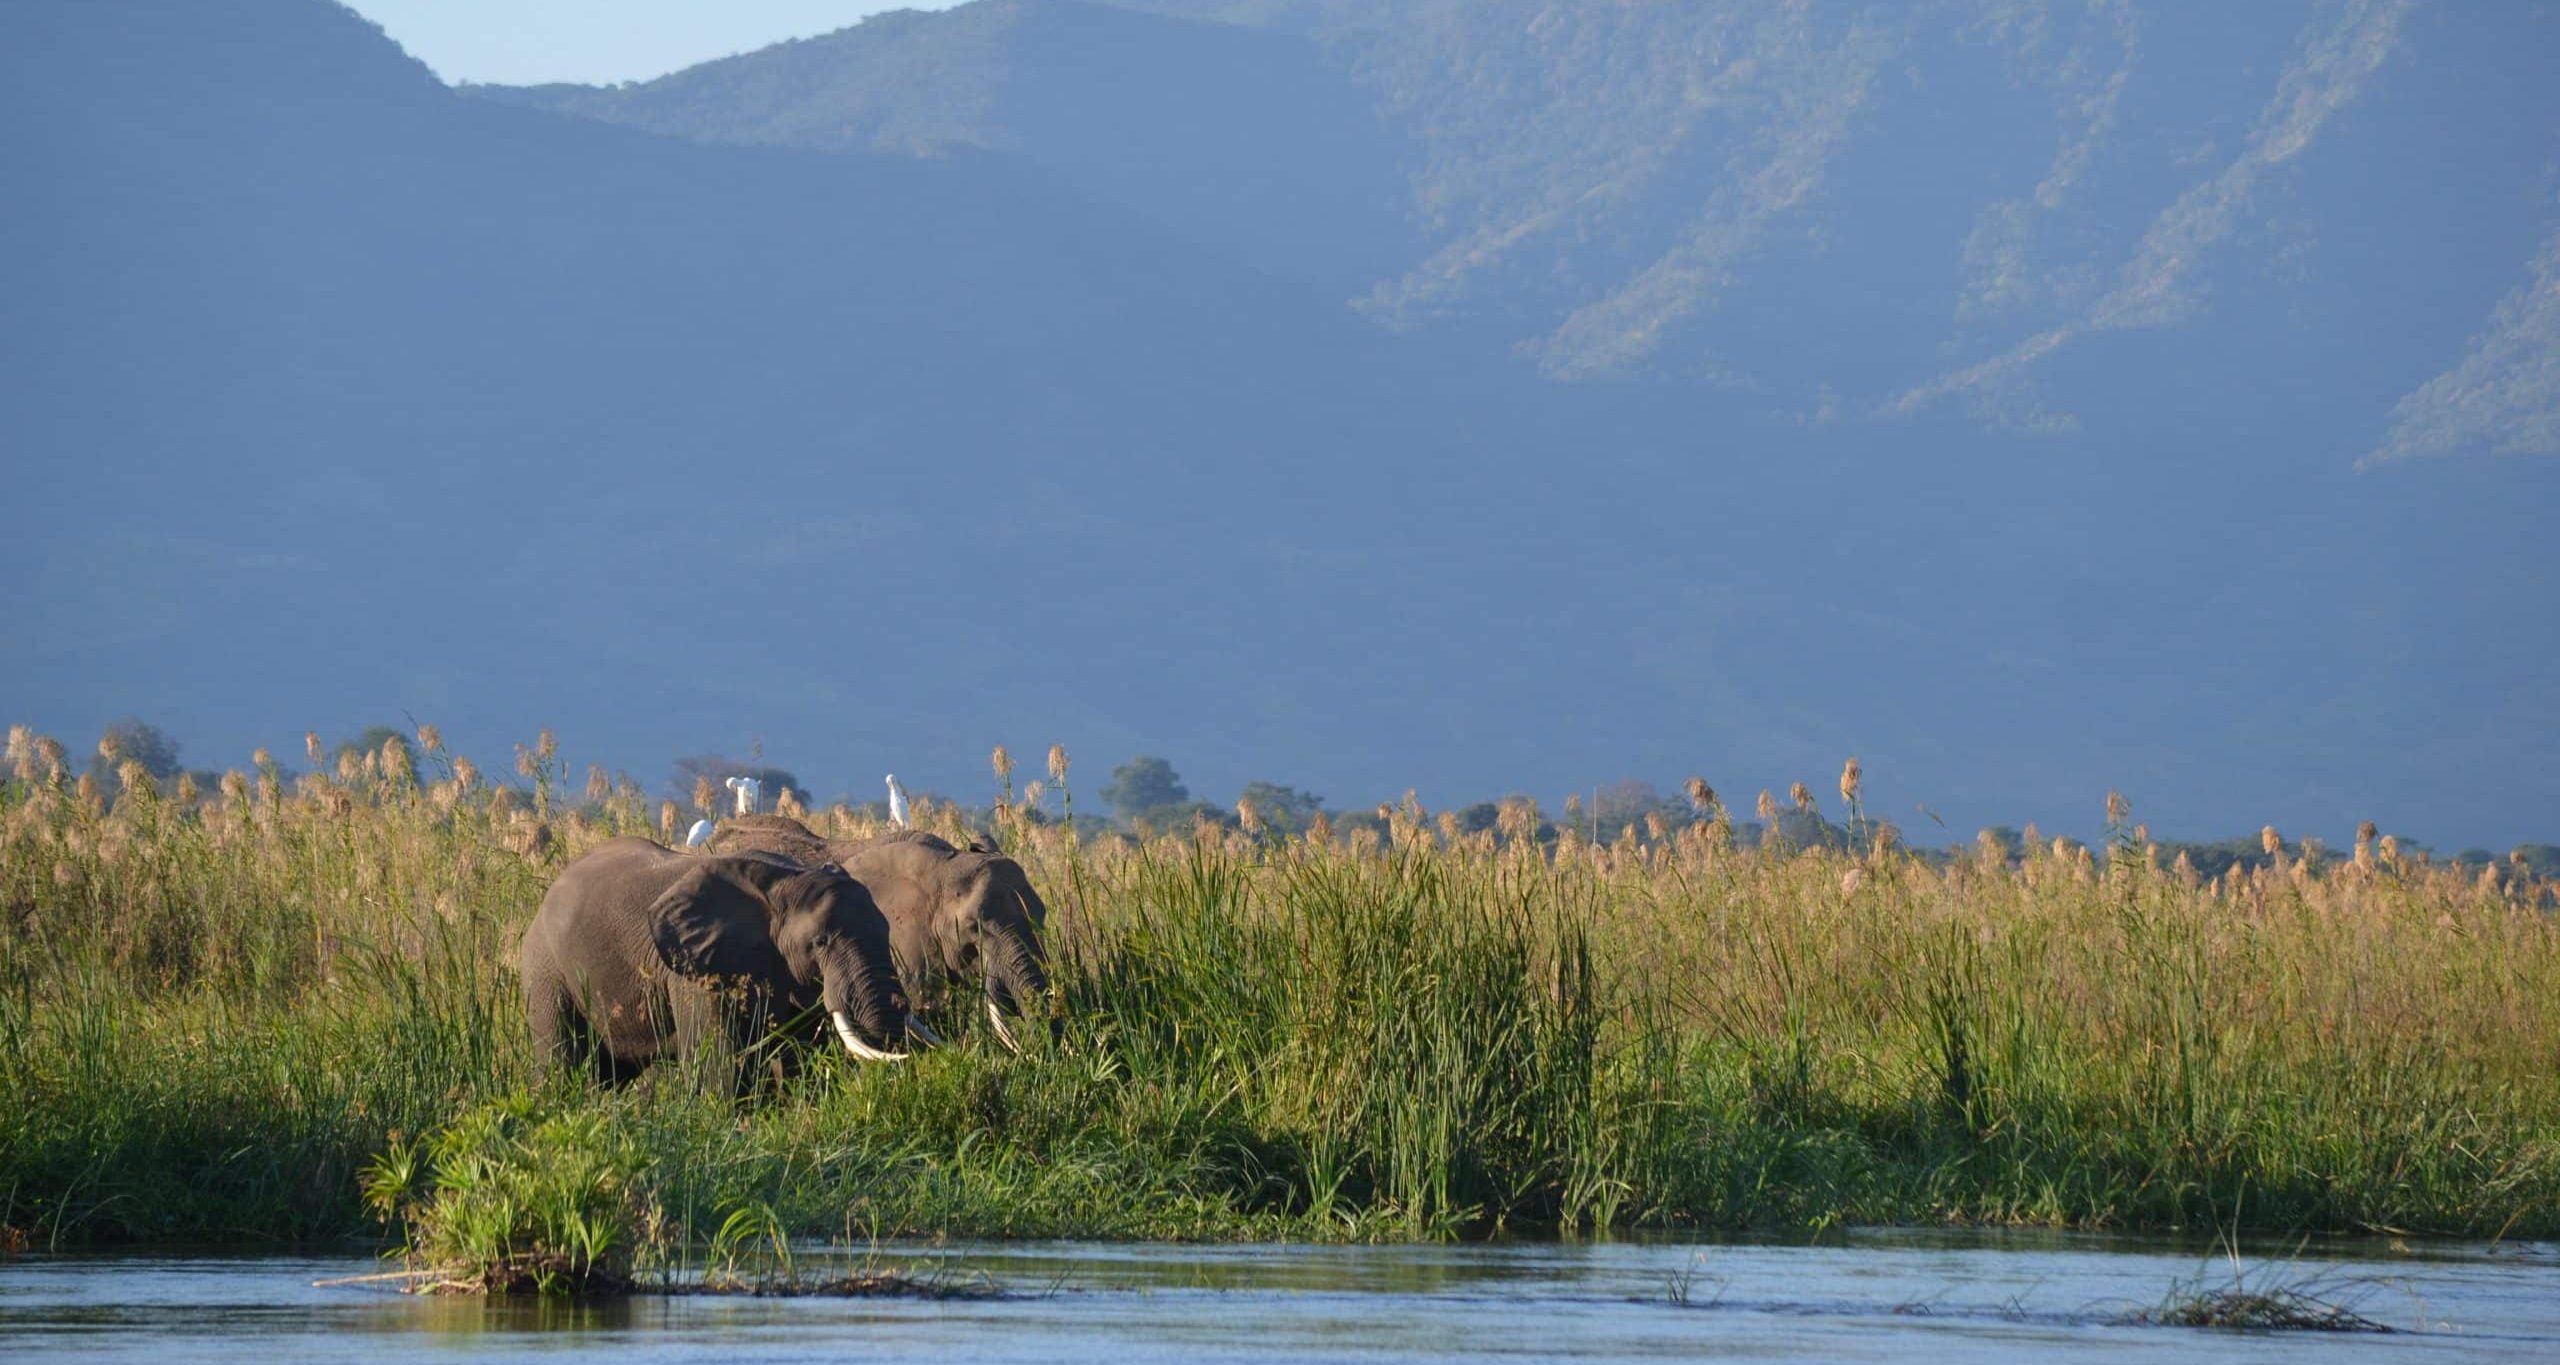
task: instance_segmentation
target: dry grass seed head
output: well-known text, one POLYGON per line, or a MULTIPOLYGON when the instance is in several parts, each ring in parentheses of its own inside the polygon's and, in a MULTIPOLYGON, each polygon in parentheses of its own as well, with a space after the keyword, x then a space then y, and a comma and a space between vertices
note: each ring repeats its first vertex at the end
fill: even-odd
POLYGON ((1859 760, 1853 756, 1847 760, 1840 777, 1839 789, 1844 802, 1857 802, 1862 791, 1863 775, 1859 760))

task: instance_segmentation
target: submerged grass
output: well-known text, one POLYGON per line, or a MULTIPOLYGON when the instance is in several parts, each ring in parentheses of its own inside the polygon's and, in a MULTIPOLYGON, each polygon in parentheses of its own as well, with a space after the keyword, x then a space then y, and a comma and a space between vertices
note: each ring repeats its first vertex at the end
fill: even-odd
POLYGON ((2204 885, 2123 845, 2103 860, 2067 847, 1932 866, 1894 850, 1735 849, 1717 822, 1601 843, 1434 830, 1417 809, 1347 840, 1202 831, 1135 844, 1012 820, 1003 833, 1052 901, 1058 1031, 1018 1058, 966 1039, 893 1068, 825 1061, 749 1101, 672 1070, 612 1094, 535 1073, 510 965, 514 942, 560 863, 612 833, 655 833, 663 818, 629 789, 558 803, 540 766, 522 794, 376 762, 287 791, 268 773, 183 802, 134 781, 113 807, 43 771, 0 792, 0 1220, 39 1244, 400 1235, 419 1256, 534 1290, 606 1282, 699 1253, 734 1261, 808 1237, 985 1236, 1426 1238, 1641 1228, 1781 1229, 1918 1221, 2205 1230, 2247 1190, 2248 1231, 2560 1236, 2560 932, 2530 881, 2483 881, 2403 862, 2269 869, 2204 885))
POLYGON ((2389 1334, 2396 1330, 2357 1311, 2376 1287, 2371 1281, 2342 1277, 2328 1268, 2300 1269, 2290 1260, 2264 1264, 2253 1269, 2244 1262, 2236 1241, 2225 1241, 2229 1274, 2219 1282, 2207 1274, 2175 1281, 2158 1304, 2126 1314, 2125 1321, 2145 1325, 2197 1327, 2249 1331, 2298 1331, 2389 1334))

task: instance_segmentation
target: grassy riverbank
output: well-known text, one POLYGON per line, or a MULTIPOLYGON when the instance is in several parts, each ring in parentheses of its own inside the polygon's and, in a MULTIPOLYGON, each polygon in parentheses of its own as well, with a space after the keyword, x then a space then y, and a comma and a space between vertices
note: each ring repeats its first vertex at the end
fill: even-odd
POLYGON ((112 807, 46 773, 0 796, 0 1218, 40 1244, 386 1235, 394 1221, 449 1248, 598 1236, 627 1255, 761 1229, 822 1236, 1425 1237, 1645 1227, 1804 1229, 1844 1223, 1962 1222, 2560 1236, 2560 935, 2546 887, 2379 858, 2257 872, 2211 886, 2154 864, 2129 826, 2115 846, 1923 863, 1897 851, 1737 850, 1716 824, 1545 847, 1495 831, 1461 836, 1399 811, 1387 837, 1277 839, 1214 829, 1141 846, 1017 824, 1006 834, 1054 905, 1060 1035, 1015 1059, 972 1037, 894 1068, 824 1058, 783 1091, 740 1104, 675 1074, 611 1095, 535 1075, 508 959, 557 866, 611 832, 656 832, 666 813, 600 783, 573 805, 537 758, 526 792, 359 762, 292 791, 248 773, 214 791, 161 794, 139 781, 112 807))

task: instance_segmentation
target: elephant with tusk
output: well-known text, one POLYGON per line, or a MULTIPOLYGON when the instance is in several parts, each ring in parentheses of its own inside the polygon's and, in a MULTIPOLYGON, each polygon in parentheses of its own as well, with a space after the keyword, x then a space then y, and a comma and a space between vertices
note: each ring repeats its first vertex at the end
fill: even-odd
POLYGON ((1018 862, 978 842, 962 848, 922 830, 897 829, 867 841, 826 841, 789 816, 749 816, 726 821, 712 839, 713 850, 775 854, 805 865, 833 861, 867 888, 889 922, 892 952, 901 984, 920 1011, 939 1004, 950 975, 983 977, 989 1022, 1002 1045, 1018 1053, 1022 1049, 1007 1016, 1025 1017, 1048 989, 1047 965, 1040 935, 1048 910, 1018 862))
MULTIPOLYGON (((888 921, 864 885, 838 868, 752 853, 689 857, 638 837, 609 840, 562 869, 525 934, 519 958, 527 1012, 539 1057, 584 1068, 611 1084, 628 1080, 665 1056, 691 1057, 720 1042, 740 1048, 823 1009, 824 1031, 856 1059, 901 1061, 910 1021, 893 962, 888 921)), ((822 1026, 811 1022, 805 1036, 819 1038, 822 1026)))

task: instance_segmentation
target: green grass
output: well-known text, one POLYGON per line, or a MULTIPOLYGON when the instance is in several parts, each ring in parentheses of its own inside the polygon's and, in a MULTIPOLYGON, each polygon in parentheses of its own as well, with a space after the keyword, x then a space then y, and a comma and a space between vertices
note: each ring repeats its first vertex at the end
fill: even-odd
POLYGON ((0 798, 0 1221, 39 1244, 400 1239, 438 1263, 509 1267, 555 1285, 784 1234, 861 1244, 880 1237, 1434 1238, 1652 1228, 1810 1230, 1846 1224, 1973 1223, 2206 1230, 2246 1192, 2247 1232, 2560 1236, 2560 933, 2526 888, 2426 871, 2278 876, 2199 888, 2130 854, 2105 867, 2060 855, 1936 870, 1899 855, 1735 851, 1703 825, 1674 839, 1548 850, 1435 835, 1408 817, 1388 842, 1257 841, 1233 834, 1081 846, 1053 827, 1012 832, 1056 908, 1058 1033, 1018 1059, 967 1036, 897 1067, 858 1066, 833 1055, 752 1100, 673 1070, 615 1094, 534 1073, 508 958, 550 875, 582 846, 654 823, 629 793, 554 818, 560 837, 547 853, 518 854, 523 817, 474 794, 365 776, 291 795, 126 802, 110 813, 38 783, 0 798))

